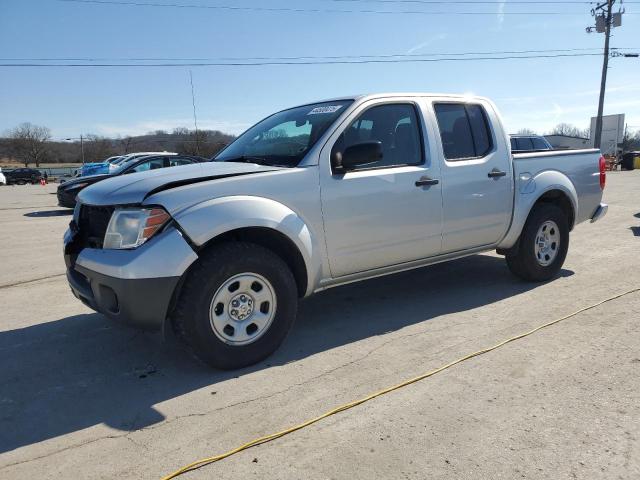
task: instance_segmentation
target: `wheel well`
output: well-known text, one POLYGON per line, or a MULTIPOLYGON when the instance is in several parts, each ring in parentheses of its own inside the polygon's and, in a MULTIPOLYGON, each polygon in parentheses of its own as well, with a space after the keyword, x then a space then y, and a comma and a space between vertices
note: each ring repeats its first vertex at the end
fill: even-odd
MULTIPOLYGON (((540 198, 539 197, 529 212, 527 220, 536 204, 547 203, 555 205, 561 209, 566 216, 570 231, 573 228, 575 219, 575 214, 572 202, 571 201, 565 192, 557 189, 545 192, 540 198)), ((522 231, 517 240, 510 248, 499 248, 496 250, 499 255, 514 255, 518 250, 522 231)))
POLYGON ((566 193, 560 190, 551 190, 546 192, 536 201, 536 205, 540 203, 550 203, 559 207, 566 215, 570 231, 573 228, 575 219, 575 214, 573 205, 566 193))
POLYGON ((265 227, 247 227, 226 232, 212 239, 200 248, 203 249, 225 242, 234 241, 240 241, 252 243, 262 246, 272 251, 281 258, 287 264, 294 276, 297 286, 299 298, 305 295, 307 287, 307 272, 305 263, 301 253, 293 241, 279 231, 265 227))

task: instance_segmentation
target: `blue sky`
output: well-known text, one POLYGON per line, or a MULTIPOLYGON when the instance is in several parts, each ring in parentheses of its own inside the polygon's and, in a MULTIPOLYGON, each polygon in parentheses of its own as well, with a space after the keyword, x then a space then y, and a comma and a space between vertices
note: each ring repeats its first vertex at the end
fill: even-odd
MULTIPOLYGON (((585 34, 585 27, 593 23, 589 5, 511 5, 507 2, 485 5, 427 5, 415 3, 379 3, 368 1, 296 0, 158 0, 154 3, 183 3, 215 6, 278 7, 306 9, 489 12, 478 16, 453 15, 243 11, 72 3, 53 0, 0 0, 0 58, 142 57, 193 58, 412 54, 574 48, 602 48, 603 34, 585 34), (566 12, 562 15, 508 15, 513 12, 566 12)), ((602 58, 598 56, 500 61, 293 66, 193 67, 199 126, 237 133, 271 112, 304 102, 358 93, 389 91, 426 91, 479 94, 495 100, 510 132, 526 126, 542 133, 561 121, 587 128, 590 116, 596 113, 602 58)), ((193 125, 189 68, 0 68, 0 133, 25 120, 50 127, 56 139, 90 133, 115 136, 193 125)), ((615 58, 610 63, 605 113, 626 113, 628 125, 640 129, 640 59, 615 58)), ((615 28, 611 46, 640 49, 640 4, 627 4, 622 28, 615 28)))

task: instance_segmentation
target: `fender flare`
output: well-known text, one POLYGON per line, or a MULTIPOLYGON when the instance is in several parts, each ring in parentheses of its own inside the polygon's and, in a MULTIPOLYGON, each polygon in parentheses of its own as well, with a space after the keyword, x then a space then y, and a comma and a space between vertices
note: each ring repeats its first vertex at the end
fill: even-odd
MULTIPOLYGON (((573 209, 574 215, 574 219, 578 217, 578 196, 575 187, 569 178, 561 172, 556 170, 546 170, 532 177, 528 172, 519 173, 518 183, 514 205, 514 212, 512 222, 509 230, 507 234, 499 244, 498 249, 505 250, 510 248, 515 245, 519 237, 533 207, 546 193, 556 190, 562 192, 569 200, 573 209)), ((574 226, 570 224, 570 229, 574 226)))
POLYGON ((320 243, 317 237, 302 217, 284 204, 264 197, 241 195, 220 197, 199 203, 179 212, 174 219, 196 247, 202 246, 221 235, 234 230, 259 227, 272 229, 284 235, 295 244, 304 261, 307 278, 307 290, 305 295, 309 295, 315 287, 320 276, 322 263, 320 243))

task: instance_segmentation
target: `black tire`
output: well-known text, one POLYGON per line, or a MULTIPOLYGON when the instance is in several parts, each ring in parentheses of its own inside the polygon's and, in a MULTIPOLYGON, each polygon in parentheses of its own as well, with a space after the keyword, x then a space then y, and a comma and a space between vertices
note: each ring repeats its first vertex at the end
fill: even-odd
POLYGON ((210 366, 221 369, 233 369, 248 366, 263 360, 278 348, 289 332, 296 318, 298 297, 296 283, 292 272, 281 258, 270 250, 255 244, 240 242, 231 242, 214 246, 205 251, 189 273, 182 288, 172 316, 173 325, 178 337, 184 341, 198 358, 210 366), (270 324, 261 336, 251 343, 244 345, 231 345, 222 340, 214 331, 210 318, 211 303, 216 292, 233 276, 248 272, 255 273, 265 278, 271 285, 275 294, 275 314, 270 324))
POLYGON ((26 185, 27 182, 25 180, 21 179, 14 182, 18 185, 26 185))
POLYGON ((568 220, 564 212, 556 205, 544 203, 540 203, 532 209, 521 234, 518 245, 514 251, 506 256, 507 265, 513 274, 527 281, 539 282, 549 280, 557 276, 565 260, 569 244, 569 229, 568 220), (559 228, 560 240, 553 261, 547 265, 542 265, 536 255, 536 237, 541 226, 548 221, 553 221, 559 228))

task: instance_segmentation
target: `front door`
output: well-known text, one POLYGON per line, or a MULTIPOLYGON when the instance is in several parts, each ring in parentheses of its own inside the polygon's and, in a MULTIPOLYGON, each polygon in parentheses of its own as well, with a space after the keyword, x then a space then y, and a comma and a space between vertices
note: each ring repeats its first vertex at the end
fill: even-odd
POLYGON ((423 124, 418 106, 412 102, 385 103, 378 101, 365 104, 355 111, 345 123, 346 127, 334 136, 321 155, 321 198, 329 263, 333 278, 382 267, 399 264, 435 255, 441 251, 442 207, 440 171, 425 154, 423 124), (342 174, 331 171, 330 161, 331 151, 367 141, 381 141, 383 149, 383 158, 376 163, 342 174))

